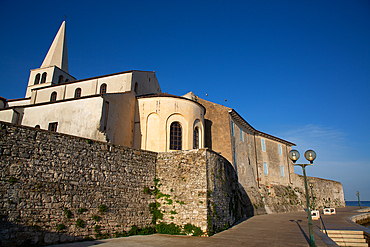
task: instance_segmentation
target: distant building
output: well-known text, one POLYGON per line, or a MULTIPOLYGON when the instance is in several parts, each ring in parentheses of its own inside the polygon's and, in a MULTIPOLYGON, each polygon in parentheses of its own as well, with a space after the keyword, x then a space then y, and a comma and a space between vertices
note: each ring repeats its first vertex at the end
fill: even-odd
POLYGON ((287 159, 287 154, 295 144, 257 130, 241 117, 235 110, 197 97, 191 92, 181 97, 162 93, 155 72, 134 70, 79 80, 69 74, 67 50, 65 22, 63 22, 40 68, 31 70, 25 97, 21 99, 5 99, 0 96, 0 121, 44 129, 134 148, 162 152, 174 150, 184 150, 204 148, 209 148, 219 153, 232 163, 238 175, 239 181, 245 188, 250 187, 258 188, 262 184, 267 186, 274 184, 289 185, 293 183, 292 177, 294 173, 293 164, 287 159))

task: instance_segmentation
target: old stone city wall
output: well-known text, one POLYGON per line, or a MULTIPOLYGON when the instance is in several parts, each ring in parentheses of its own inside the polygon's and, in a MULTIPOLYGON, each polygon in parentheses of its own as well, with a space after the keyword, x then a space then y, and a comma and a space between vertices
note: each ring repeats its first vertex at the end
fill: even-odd
MULTIPOLYGON (((153 216, 148 207, 154 203, 163 216, 159 221, 181 225, 189 223, 199 227, 209 235, 227 228, 242 219, 258 214, 296 211, 303 210, 305 197, 302 179, 297 175, 294 186, 273 185, 268 187, 263 185, 259 189, 242 187, 233 166, 223 157, 208 149, 158 153, 128 148, 58 133, 0 122, 0 237, 1 245, 14 246, 26 243, 42 245, 79 240, 86 236, 94 236, 104 234, 113 237, 115 232, 127 231, 134 225, 141 227, 152 225, 153 216)), ((339 182, 315 178, 308 178, 314 182, 315 200, 328 207, 328 200, 336 206, 344 206, 343 190, 339 182)))
POLYGON ((0 245, 11 246, 23 244, 50 244, 60 242, 75 241, 86 236, 95 236, 98 230, 101 234, 108 234, 112 236, 115 231, 129 230, 132 225, 143 227, 151 224, 151 216, 148 205, 154 201, 154 196, 143 193, 143 188, 154 186, 156 153, 131 149, 38 129, 16 126, 10 124, 0 123, 0 216, 0 245))

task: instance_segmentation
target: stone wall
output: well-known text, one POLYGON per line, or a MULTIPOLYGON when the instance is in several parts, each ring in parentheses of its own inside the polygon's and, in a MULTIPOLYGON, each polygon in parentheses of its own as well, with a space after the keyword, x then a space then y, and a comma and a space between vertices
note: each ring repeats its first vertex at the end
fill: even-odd
MULTIPOLYGON (((134 225, 141 227, 152 225, 152 215, 149 208, 150 204, 159 204, 158 208, 163 215, 162 221, 166 223, 174 223, 182 226, 189 223, 199 227, 208 234, 213 234, 229 227, 244 218, 259 214, 301 211, 305 206, 305 198, 303 180, 301 176, 293 174, 292 182, 290 186, 275 184, 246 186, 241 184, 234 166, 224 157, 208 149, 204 149, 158 153, 133 149, 48 131, 0 122, 0 245, 13 246, 24 244, 49 244, 79 240, 86 236, 94 236, 104 234, 111 237, 117 232, 127 231, 134 225)), ((323 179, 308 177, 308 182, 314 184, 313 190, 316 208, 325 206, 338 207, 345 206, 342 185, 338 182, 323 179)))
MULTIPOLYGON (((345 207, 345 202, 343 188, 341 183, 336 181, 319 178, 313 177, 307 177, 307 184, 313 184, 312 192, 310 187, 308 187, 310 200, 312 203, 312 193, 316 210, 326 207, 335 207, 333 208, 341 207, 345 207)), ((302 190, 302 200, 305 201, 305 197, 304 180, 303 176, 294 174, 294 185, 302 190)))
POLYGON ((9 246, 23 244, 50 244, 59 242, 74 241, 87 236, 92 236, 98 234, 94 230, 96 225, 100 226, 99 233, 112 235, 116 231, 120 232, 129 230, 133 224, 139 227, 151 225, 151 216, 148 205, 154 201, 154 197, 143 192, 144 187, 154 186, 156 152, 140 151, 104 143, 33 128, 16 126, 0 122, 0 216, 0 237, 1 245, 9 246), (83 222, 84 227, 77 227, 77 219, 83 222), (66 217, 70 212, 70 218, 66 217))
POLYGON ((253 215, 253 207, 247 194, 239 183, 236 173, 233 167, 225 158, 210 150, 206 149, 200 149, 198 150, 180 151, 163 153, 159 153, 157 163, 157 168, 158 188, 163 195, 158 201, 160 204, 160 209, 164 214, 163 221, 167 223, 174 223, 178 225, 183 225, 190 223, 201 228, 205 232, 210 235, 225 229, 231 226, 240 219, 253 215))

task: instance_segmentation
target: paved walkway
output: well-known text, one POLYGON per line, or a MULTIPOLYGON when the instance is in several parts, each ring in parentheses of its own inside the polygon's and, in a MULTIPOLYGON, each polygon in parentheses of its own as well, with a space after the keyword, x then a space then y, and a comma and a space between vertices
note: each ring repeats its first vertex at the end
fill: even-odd
MULTIPOLYGON (((203 237, 176 236, 157 234, 145 236, 136 236, 84 242, 56 245, 54 247, 81 247, 96 246, 100 247, 137 246, 224 246, 309 246, 307 216, 306 212, 288 213, 264 215, 255 216, 235 226, 230 229, 219 233, 207 238, 203 237)), ((359 213, 353 212, 360 207, 347 207, 338 209, 336 215, 323 215, 323 222, 327 229, 351 229, 364 230, 352 223, 348 222, 345 218, 359 213)), ((333 241, 324 234, 319 231, 320 227, 320 221, 314 220, 314 236, 317 247, 326 246, 337 246, 333 241)))

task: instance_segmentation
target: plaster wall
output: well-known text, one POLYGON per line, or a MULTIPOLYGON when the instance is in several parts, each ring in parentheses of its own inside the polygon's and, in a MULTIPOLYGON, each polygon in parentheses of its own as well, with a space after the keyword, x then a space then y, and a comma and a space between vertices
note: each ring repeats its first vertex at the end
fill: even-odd
POLYGON ((132 75, 132 79, 131 90, 133 93, 135 90, 135 83, 138 83, 138 89, 136 93, 138 95, 142 95, 156 93, 161 93, 161 89, 156 76, 154 72, 134 71, 132 75))
MULTIPOLYGON (((193 149, 193 132, 195 125, 199 127, 199 140, 200 148, 204 147, 204 109, 196 102, 183 98, 177 97, 165 96, 163 97, 148 97, 138 98, 138 111, 140 118, 140 126, 136 125, 135 128, 140 128, 141 140, 136 140, 137 143, 141 143, 141 148, 147 150, 155 151, 159 152, 170 151, 170 125, 174 122, 180 122, 182 129, 182 150, 186 150, 193 149)), ((137 134, 134 137, 139 138, 137 134)))
POLYGON ((30 104, 30 98, 26 98, 28 99, 11 100, 7 101, 6 107, 21 106, 30 104))
POLYGON ((291 179, 292 174, 294 174, 294 168, 292 163, 290 160, 288 161, 287 151, 291 151, 291 147, 283 143, 272 140, 262 136, 258 135, 256 138, 256 145, 258 165, 258 174, 260 181, 260 183, 269 186, 272 184, 279 184, 288 186, 293 182, 291 179), (262 139, 265 143, 265 151, 262 150, 262 139), (281 146, 282 155, 279 154, 279 143, 281 146), (267 166, 267 174, 265 174, 265 170, 266 166, 264 164, 265 162, 267 166))
POLYGON ((205 147, 209 148, 220 154, 224 157, 230 162, 232 162, 232 157, 230 129, 230 123, 228 110, 231 109, 224 106, 214 103, 205 100, 197 97, 197 101, 201 104, 207 109, 204 117, 205 121, 205 147))
POLYGON ((109 105, 108 108, 108 113, 106 131, 106 140, 117 145, 120 145, 128 147, 133 147, 134 131, 134 123, 135 107, 136 99, 133 93, 120 93, 118 94, 106 94, 102 95, 104 102, 102 109, 102 120, 105 121, 105 116, 107 113, 107 101, 109 105))
POLYGON ((49 87, 38 89, 36 93, 32 95, 35 98, 30 101, 36 103, 50 102, 50 97, 52 92, 57 92, 57 100, 60 100, 74 98, 75 88, 81 88, 81 96, 87 96, 101 93, 100 92, 100 87, 103 83, 107 84, 107 93, 117 93, 130 91, 131 87, 131 73, 122 74, 93 79, 78 81, 71 83, 56 85, 49 87))
POLYGON ((0 121, 2 121, 6 122, 13 123, 13 117, 14 113, 13 109, 3 109, 5 110, 0 110, 0 121))
POLYGON ((21 124, 27 126, 34 127, 39 124, 41 129, 48 129, 49 123, 58 122, 57 132, 59 132, 97 140, 106 141, 106 137, 102 130, 102 126, 104 122, 102 118, 103 99, 99 96, 95 97, 63 102, 56 102, 48 104, 26 107, 24 108, 24 112, 21 124))

